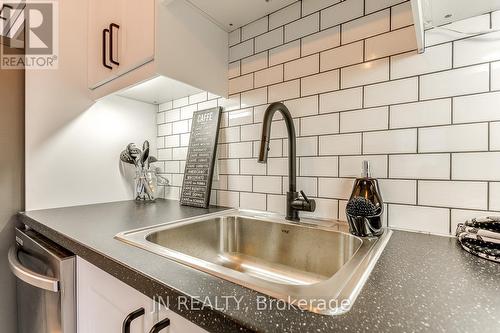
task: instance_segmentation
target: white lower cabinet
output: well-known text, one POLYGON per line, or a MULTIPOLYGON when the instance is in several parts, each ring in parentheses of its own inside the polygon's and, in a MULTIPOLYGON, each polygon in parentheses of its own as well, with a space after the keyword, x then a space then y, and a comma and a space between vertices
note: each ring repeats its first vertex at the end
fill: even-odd
POLYGON ((167 318, 170 320, 170 325, 158 332, 165 333, 206 333, 206 331, 177 314, 154 303, 151 299, 81 258, 77 257, 77 309, 78 333, 125 333, 124 326, 127 317, 136 312, 138 316, 130 322, 129 333, 149 333, 155 324, 167 318), (145 310, 143 315, 141 309, 145 310))

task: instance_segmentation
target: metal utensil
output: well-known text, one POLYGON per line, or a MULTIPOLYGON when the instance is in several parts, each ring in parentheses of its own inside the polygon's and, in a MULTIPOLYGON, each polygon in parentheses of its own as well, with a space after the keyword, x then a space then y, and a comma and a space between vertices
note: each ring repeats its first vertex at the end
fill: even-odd
POLYGON ((131 143, 128 145, 127 146, 127 150, 129 154, 134 161, 134 163, 137 167, 138 166, 139 158, 141 155, 141 150, 136 147, 135 144, 131 143))
POLYGON ((121 152, 120 156, 120 160, 125 163, 135 165, 135 161, 130 155, 128 151, 129 150, 125 150, 121 152))

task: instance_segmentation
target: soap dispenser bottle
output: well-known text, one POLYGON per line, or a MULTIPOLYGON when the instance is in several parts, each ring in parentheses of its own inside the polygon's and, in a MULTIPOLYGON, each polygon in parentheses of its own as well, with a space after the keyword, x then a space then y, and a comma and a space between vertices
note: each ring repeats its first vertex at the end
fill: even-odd
POLYGON ((382 197, 377 179, 371 177, 370 166, 369 161, 363 161, 362 173, 361 177, 356 179, 354 183, 352 193, 346 208, 346 214, 350 229, 350 232, 354 235, 362 237, 368 237, 379 236, 383 234, 382 219, 384 208, 382 197))

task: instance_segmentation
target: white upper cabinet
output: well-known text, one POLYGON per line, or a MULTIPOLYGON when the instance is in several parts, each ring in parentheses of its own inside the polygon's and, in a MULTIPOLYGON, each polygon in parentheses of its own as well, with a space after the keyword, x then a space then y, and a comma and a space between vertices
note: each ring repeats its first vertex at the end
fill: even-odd
POLYGON ((139 2, 131 0, 89 0, 88 51, 88 80, 89 88, 94 89, 105 84, 130 71, 137 68, 154 59, 155 11, 155 0, 143 0, 139 2))
POLYGON ((184 0, 89 0, 88 39, 88 86, 91 90, 91 95, 95 99, 120 91, 160 76, 191 86, 195 89, 204 90, 222 96, 227 96, 228 33, 216 24, 200 11, 184 0))

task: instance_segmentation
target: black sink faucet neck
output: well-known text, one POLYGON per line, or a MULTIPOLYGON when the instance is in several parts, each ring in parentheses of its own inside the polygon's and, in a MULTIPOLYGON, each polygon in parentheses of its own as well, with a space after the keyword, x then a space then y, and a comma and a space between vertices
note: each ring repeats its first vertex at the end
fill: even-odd
POLYGON ((286 219, 293 221, 300 221, 298 211, 315 211, 315 204, 314 200, 309 200, 301 190, 301 193, 304 199, 299 199, 299 195, 296 188, 296 135, 295 128, 291 114, 287 107, 283 103, 275 102, 270 105, 264 113, 263 126, 259 156, 258 161, 261 163, 267 163, 270 141, 272 120, 276 111, 279 111, 283 117, 287 128, 288 138, 288 168, 289 188, 287 196, 286 219))

